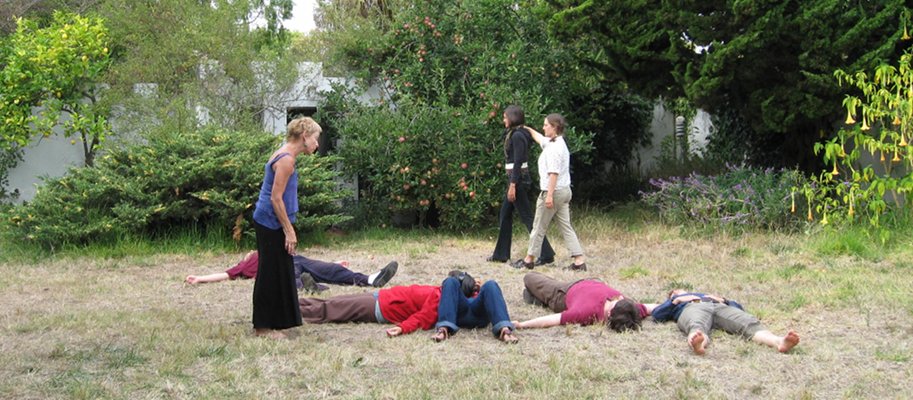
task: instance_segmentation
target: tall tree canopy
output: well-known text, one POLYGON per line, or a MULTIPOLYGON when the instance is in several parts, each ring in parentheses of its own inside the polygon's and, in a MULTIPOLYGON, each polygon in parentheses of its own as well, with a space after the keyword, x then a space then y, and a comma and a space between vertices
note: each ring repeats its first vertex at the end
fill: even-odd
POLYGON ((831 74, 837 69, 856 70, 874 66, 877 61, 896 58, 904 48, 900 42, 902 21, 909 18, 909 11, 904 0, 876 2, 849 2, 836 0, 786 1, 746 0, 685 0, 653 2, 601 2, 570 0, 545 0, 551 13, 547 16, 552 33, 586 50, 577 52, 585 63, 595 65, 605 79, 620 79, 647 96, 683 94, 697 106, 715 114, 733 116, 746 122, 749 129, 736 139, 743 141, 745 152, 752 162, 763 165, 800 165, 809 168, 814 162, 811 145, 824 132, 829 132, 840 117, 841 95, 831 74))

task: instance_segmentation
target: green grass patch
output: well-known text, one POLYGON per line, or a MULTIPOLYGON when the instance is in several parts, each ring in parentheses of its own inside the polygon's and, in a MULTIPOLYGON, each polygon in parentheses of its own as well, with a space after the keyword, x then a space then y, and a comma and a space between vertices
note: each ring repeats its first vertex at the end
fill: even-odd
POLYGON ((639 265, 632 265, 632 266, 620 269, 619 274, 623 280, 632 279, 639 277, 645 277, 650 274, 648 270, 643 267, 639 265))

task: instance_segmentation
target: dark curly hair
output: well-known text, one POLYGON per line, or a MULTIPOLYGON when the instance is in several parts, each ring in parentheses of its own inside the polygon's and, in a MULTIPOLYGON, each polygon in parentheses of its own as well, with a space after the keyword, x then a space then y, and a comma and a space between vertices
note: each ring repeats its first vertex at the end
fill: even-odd
POLYGON ((629 330, 637 330, 641 329, 642 317, 637 303, 629 299, 622 299, 617 302, 612 310, 607 322, 608 327, 613 330, 620 333, 629 330))

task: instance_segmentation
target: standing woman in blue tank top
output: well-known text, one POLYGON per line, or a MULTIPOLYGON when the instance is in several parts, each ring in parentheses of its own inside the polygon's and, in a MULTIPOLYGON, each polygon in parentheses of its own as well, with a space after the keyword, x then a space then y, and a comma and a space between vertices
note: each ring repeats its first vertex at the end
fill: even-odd
POLYGON ((253 216, 259 255, 258 269, 253 294, 253 323, 255 335, 276 338, 286 337, 282 330, 302 325, 293 266, 293 256, 296 252, 297 238, 293 225, 298 209, 297 187, 298 177, 295 167, 295 159, 300 153, 312 154, 318 149, 318 141, 322 128, 311 118, 306 117, 293 120, 288 124, 286 142, 271 156, 265 166, 265 175, 253 216))

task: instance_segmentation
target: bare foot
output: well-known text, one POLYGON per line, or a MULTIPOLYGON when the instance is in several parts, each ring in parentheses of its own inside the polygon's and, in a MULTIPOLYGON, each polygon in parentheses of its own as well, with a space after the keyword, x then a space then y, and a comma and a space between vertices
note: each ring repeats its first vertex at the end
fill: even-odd
POLYGON ((271 339, 286 339, 287 335, 283 332, 277 330, 269 329, 255 329, 255 336, 260 337, 265 337, 271 339))
POLYGON ((339 261, 334 262, 348 269, 350 265, 349 261, 347 260, 341 260, 339 261))
POLYGON ((189 275, 185 278, 185 282, 192 285, 198 283, 198 277, 194 275, 189 275))
POLYGON ((513 333, 509 327, 505 327, 501 329, 499 339, 503 342, 509 344, 514 344, 518 343, 519 339, 513 333))
POLYGON ((778 351, 782 353, 786 353, 800 342, 800 336, 792 330, 789 330, 787 334, 783 338, 781 342, 778 347, 778 351))
POLYGON ((703 355, 705 352, 705 343, 706 339, 704 335, 701 331, 697 331, 689 337, 688 341, 694 353, 698 355, 703 355))
POLYGON ((432 335, 431 339, 436 342, 442 342, 448 339, 450 335, 448 330, 446 328, 442 327, 440 328, 438 328, 438 329, 434 335, 432 335))

